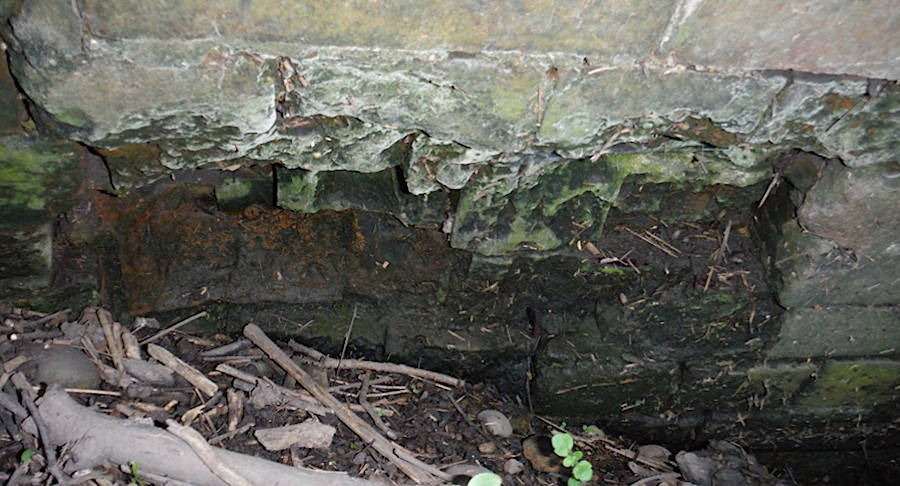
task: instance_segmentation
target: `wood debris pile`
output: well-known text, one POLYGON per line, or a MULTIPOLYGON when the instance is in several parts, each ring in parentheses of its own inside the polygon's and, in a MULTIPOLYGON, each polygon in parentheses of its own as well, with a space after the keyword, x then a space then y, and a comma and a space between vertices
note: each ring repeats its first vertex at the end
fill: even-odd
MULTIPOLYGON (((3 427, 0 449, 4 484, 159 484, 211 486, 232 485, 304 485, 359 486, 393 484, 465 484, 469 476, 485 469, 504 475, 506 484, 565 484, 565 475, 542 448, 530 416, 520 404, 491 397, 484 385, 469 386, 458 378, 405 365, 349 359, 334 359, 293 341, 282 347, 271 340, 258 325, 247 324, 241 339, 231 342, 225 337, 202 338, 183 333, 180 328, 204 315, 200 313, 155 333, 151 321, 139 318, 129 330, 104 309, 87 308, 77 321, 68 321, 68 310, 44 316, 16 309, 0 309, 4 325, 0 354, 4 360, 0 384, 0 417, 3 427), (527 417, 516 422, 515 432, 502 411, 527 417)), ((573 436, 595 466, 597 484, 686 485, 667 451, 638 449, 600 435, 573 436)), ((694 454, 691 465, 717 471, 716 462, 694 454)), ((765 475, 765 469, 755 464, 754 475, 765 475)))

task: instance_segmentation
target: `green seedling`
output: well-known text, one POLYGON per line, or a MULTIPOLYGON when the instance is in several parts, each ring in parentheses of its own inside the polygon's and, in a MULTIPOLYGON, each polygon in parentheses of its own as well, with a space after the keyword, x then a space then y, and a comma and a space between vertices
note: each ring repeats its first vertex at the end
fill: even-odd
POLYGON ((592 479, 593 475, 592 466, 588 461, 582 460, 583 452, 574 450, 574 439, 570 434, 566 433, 554 435, 551 440, 555 454, 563 458, 563 465, 568 468, 572 468, 572 477, 568 478, 567 482, 567 486, 582 486, 592 479))
POLYGON ((33 449, 29 448, 24 450, 21 454, 20 459, 21 463, 26 464, 30 462, 32 457, 33 456, 35 452, 33 449))
POLYGON ((500 486, 502 483, 502 479, 499 475, 488 472, 480 473, 474 476, 467 482, 467 486, 500 486))
POLYGON ((140 477, 138 469, 138 466, 136 462, 130 462, 131 479, 129 484, 135 484, 138 486, 144 486, 144 483, 140 477))

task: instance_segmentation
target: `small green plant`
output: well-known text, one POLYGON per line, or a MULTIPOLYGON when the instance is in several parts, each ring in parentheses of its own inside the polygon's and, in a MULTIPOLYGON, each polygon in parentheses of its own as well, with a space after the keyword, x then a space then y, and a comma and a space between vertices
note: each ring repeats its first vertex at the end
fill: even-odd
POLYGON ((480 473, 474 476, 467 482, 467 486, 500 486, 502 483, 502 478, 498 475, 493 473, 487 472, 483 472, 485 473, 480 473))
POLYGON ((21 463, 26 464, 30 462, 32 457, 35 452, 32 448, 27 448, 21 453, 20 458, 21 463))
POLYGON ((131 479, 129 484, 135 484, 138 486, 144 486, 144 483, 140 477, 138 469, 138 466, 136 462, 130 462, 131 479))
POLYGON ((582 451, 574 450, 574 439, 569 433, 561 433, 553 436, 551 440, 555 454, 563 458, 563 464, 565 467, 572 468, 572 477, 568 478, 567 483, 568 486, 580 486, 591 480, 593 476, 592 465, 587 461, 582 459, 583 455, 582 451))

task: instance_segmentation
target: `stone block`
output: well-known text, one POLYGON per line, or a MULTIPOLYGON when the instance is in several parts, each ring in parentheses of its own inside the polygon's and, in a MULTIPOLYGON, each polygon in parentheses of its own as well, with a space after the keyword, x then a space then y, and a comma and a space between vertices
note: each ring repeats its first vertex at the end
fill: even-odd
POLYGON ((838 163, 830 162, 821 172, 818 180, 808 192, 798 212, 798 221, 802 227, 816 235, 833 241, 840 247, 857 251, 881 265, 889 267, 896 273, 900 273, 900 217, 898 206, 900 199, 900 164, 884 164, 854 169, 849 169, 838 163))
POLYGON ((831 362, 825 365, 809 388, 804 391, 798 399, 798 404, 811 407, 870 407, 900 400, 900 362, 885 360, 862 360, 846 362, 831 362))
POLYGON ((788 308, 841 305, 891 305, 900 301, 900 246, 897 242, 898 215, 896 209, 896 202, 900 189, 900 173, 893 163, 849 169, 832 160, 823 169, 818 179, 804 195, 787 187, 773 193, 766 205, 758 234, 763 243, 765 258, 770 268, 770 280, 781 304, 788 308))
POLYGON ((900 15, 893 0, 881 0, 870 2, 850 2, 842 0, 826 0, 809 3, 796 3, 777 0, 728 0, 714 2, 684 1, 675 12, 660 43, 660 51, 688 64, 713 67, 722 70, 775 69, 827 73, 852 74, 866 77, 900 79, 900 65, 895 61, 900 55, 898 43, 888 42, 900 28, 900 15))
POLYGON ((532 371, 535 377, 531 385, 536 410, 546 409, 565 416, 574 417, 594 417, 611 415, 626 412, 642 415, 655 415, 665 412, 671 404, 671 395, 677 389, 678 375, 678 364, 671 362, 641 362, 614 343, 603 343, 590 322, 579 323, 564 335, 549 340, 539 355, 535 357, 532 371))
POLYGON ((113 6, 102 3, 88 3, 83 6, 84 21, 88 30, 103 38, 135 39, 200 38, 219 36, 229 42, 278 43, 286 45, 337 46, 367 46, 378 48, 466 51, 505 50, 551 52, 573 51, 610 58, 635 58, 651 52, 675 4, 675 0, 618 0, 598 6, 574 0, 553 3, 525 0, 506 0, 488 3, 472 2, 447 3, 436 0, 420 1, 412 8, 403 4, 375 4, 362 0, 336 4, 296 4, 289 7, 275 0, 229 1, 220 2, 186 1, 174 6, 127 0, 113 6))
POLYGON ((773 358, 856 357, 897 352, 900 348, 900 311, 893 307, 828 306, 812 308, 795 308, 786 312, 777 342, 769 351, 769 356, 773 358))

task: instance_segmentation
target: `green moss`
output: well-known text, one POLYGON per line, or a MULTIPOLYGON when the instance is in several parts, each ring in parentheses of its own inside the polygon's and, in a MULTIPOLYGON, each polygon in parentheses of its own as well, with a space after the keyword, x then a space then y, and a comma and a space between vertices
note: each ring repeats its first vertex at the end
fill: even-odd
POLYGON ((248 196, 251 192, 252 187, 250 181, 234 180, 223 182, 223 184, 216 187, 216 196, 219 201, 228 201, 242 198, 248 196))
POLYGON ((304 212, 314 212, 316 209, 315 205, 318 181, 317 174, 302 170, 279 169, 278 172, 277 195, 278 205, 286 209, 304 212))
POLYGON ((50 142, 35 142, 29 139, 16 138, 0 139, 0 223, 7 226, 14 225, 31 224, 42 220, 54 213, 62 212, 68 208, 79 181, 77 175, 65 173, 77 168, 77 156, 73 145, 50 142))
POLYGON ((846 406, 872 406, 900 399, 900 363, 892 361, 871 360, 869 361, 843 362, 832 362, 823 369, 809 391, 801 397, 800 403, 807 406, 841 407, 846 406))

